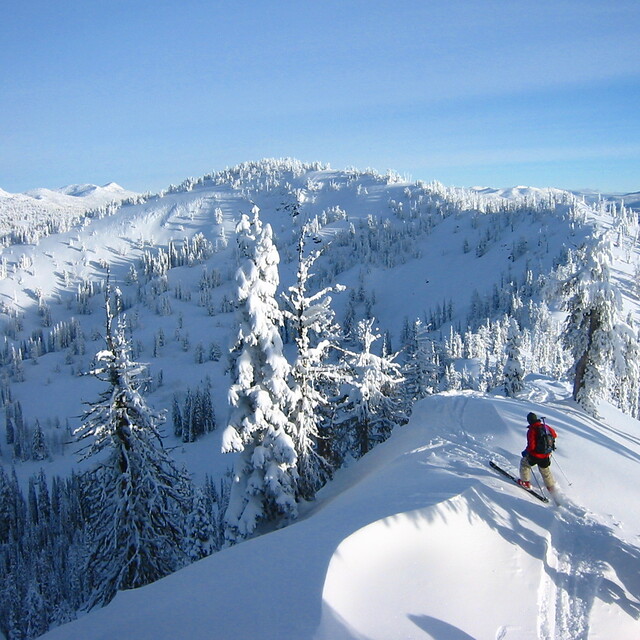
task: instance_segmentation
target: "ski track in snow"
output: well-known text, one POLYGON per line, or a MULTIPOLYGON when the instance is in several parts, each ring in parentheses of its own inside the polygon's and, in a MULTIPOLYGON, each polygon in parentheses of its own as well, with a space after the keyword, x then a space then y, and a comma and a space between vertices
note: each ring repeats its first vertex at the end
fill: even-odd
POLYGON ((614 603, 636 620, 640 619, 640 579, 635 569, 640 558, 637 548, 620 539, 611 525, 599 522, 581 507, 568 501, 566 505, 559 508, 555 515, 555 521, 551 528, 548 552, 544 562, 545 572, 541 581, 539 602, 540 618, 539 637, 543 640, 587 640, 590 635, 590 613, 597 599, 607 603, 614 603), (617 581, 610 579, 611 574, 617 576, 617 581))
MULTIPOLYGON (((625 575, 624 565, 626 561, 637 557, 626 543, 619 538, 610 523, 600 523, 584 509, 563 496, 560 503, 554 506, 553 501, 545 508, 554 510, 548 533, 538 594, 538 622, 537 637, 541 640, 588 640, 590 633, 590 614, 597 597, 606 602, 616 602, 632 616, 640 619, 640 608, 635 600, 640 579, 631 578, 632 593, 628 594, 622 591, 619 585, 605 576, 608 569, 619 575, 625 575)), ((468 477, 486 472, 483 454, 489 459, 492 455, 491 446, 485 435, 479 440, 461 426, 470 423, 469 415, 473 413, 475 419, 489 420, 492 416, 477 415, 483 409, 473 401, 475 397, 471 394, 448 404, 447 409, 437 417, 452 426, 459 425, 461 429, 433 439, 427 449, 438 449, 452 469, 459 475, 468 477)), ((496 638, 500 639, 508 637, 508 627, 499 627, 496 632, 496 638)), ((488 405, 488 411, 496 418, 501 419, 494 406, 488 405)))
POLYGON ((593 536, 598 534, 597 523, 589 519, 579 508, 570 504, 566 507, 560 507, 550 531, 550 535, 539 592, 539 639, 544 640, 587 640, 589 633, 589 616, 603 578, 604 563, 595 557, 601 550, 601 545, 593 545, 593 536))

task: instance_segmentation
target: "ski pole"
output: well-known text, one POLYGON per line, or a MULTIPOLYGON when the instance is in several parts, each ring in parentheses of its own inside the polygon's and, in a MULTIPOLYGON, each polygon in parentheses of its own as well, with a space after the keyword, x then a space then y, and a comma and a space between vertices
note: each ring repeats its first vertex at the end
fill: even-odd
POLYGON ((535 472, 534 472, 532 468, 532 475, 535 480, 538 487, 540 493, 542 494, 543 492, 542 487, 535 472))
POLYGON ((572 486, 572 484, 568 479, 566 475, 559 464, 558 464, 557 460, 554 455, 553 458, 553 460, 567 482, 569 486, 572 486))

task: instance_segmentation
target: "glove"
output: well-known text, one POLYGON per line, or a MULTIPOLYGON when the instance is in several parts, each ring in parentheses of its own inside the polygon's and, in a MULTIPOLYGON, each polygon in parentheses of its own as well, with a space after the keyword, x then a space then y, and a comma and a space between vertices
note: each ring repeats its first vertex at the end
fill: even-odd
POLYGON ((528 454, 527 450, 526 449, 521 452, 522 457, 526 457, 528 454))

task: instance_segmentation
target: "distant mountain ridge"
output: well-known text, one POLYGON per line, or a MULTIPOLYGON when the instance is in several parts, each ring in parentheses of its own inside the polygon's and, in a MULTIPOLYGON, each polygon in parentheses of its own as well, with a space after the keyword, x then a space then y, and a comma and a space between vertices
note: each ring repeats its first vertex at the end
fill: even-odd
POLYGON ((93 184, 74 184, 55 189, 38 188, 27 191, 24 195, 30 196, 39 199, 45 199, 50 198, 54 200, 62 195, 71 196, 78 198, 87 198, 94 202, 103 201, 107 202, 113 199, 119 199, 134 196, 135 192, 129 191, 114 182, 110 182, 101 186, 93 184))
POLYGON ((95 206, 116 200, 120 200, 138 195, 137 193, 126 189, 113 181, 101 186, 89 183, 81 184, 73 184, 54 189, 40 187, 19 193, 12 193, 0 188, 0 197, 9 199, 22 200, 30 198, 47 202, 60 206, 67 204, 72 205, 73 201, 69 200, 66 196, 85 199, 85 204, 95 206))
POLYGON ((38 188, 23 193, 13 194, 0 189, 0 237, 4 237, 6 242, 16 242, 33 241, 43 235, 66 230, 81 221, 85 214, 114 207, 125 201, 137 198, 139 194, 125 189, 113 181, 102 186, 90 184, 77 184, 55 189, 38 188), (26 231, 31 228, 32 234, 26 231))
POLYGON ((600 201, 609 201, 618 203, 634 209, 640 208, 640 191, 625 194, 611 193, 605 193, 590 189, 574 190, 568 190, 551 187, 542 188, 525 186, 519 185, 519 186, 504 188, 498 188, 479 186, 470 187, 471 191, 490 197, 499 197, 510 199, 531 198, 535 200, 542 198, 547 198, 553 194, 569 193, 590 203, 596 203, 600 201))
MULTIPOLYGON (((155 195, 138 193, 127 189, 114 182, 109 182, 101 186, 89 183, 70 184, 56 189, 36 188, 20 193, 10 193, 0 187, 0 237, 15 234, 9 242, 29 240, 21 230, 30 226, 38 228, 47 235, 53 232, 64 231, 81 221, 85 213, 106 213, 107 208, 111 214, 121 203, 136 202, 154 197, 162 197, 166 194, 189 190, 217 174, 209 174, 199 179, 188 178, 179 186, 172 185, 155 195)), ((613 202, 635 209, 640 209, 640 191, 623 194, 608 194, 588 189, 571 191, 553 187, 540 188, 520 185, 504 188, 480 186, 458 189, 490 198, 503 198, 509 200, 527 200, 538 202, 551 196, 559 197, 569 193, 591 204, 604 201, 613 202)), ((287 162, 314 169, 329 169, 329 165, 317 163, 306 165, 297 161, 288 159, 279 161, 268 160, 264 162, 287 162)), ((227 172, 231 175, 239 168, 235 167, 218 173, 222 175, 227 172)))

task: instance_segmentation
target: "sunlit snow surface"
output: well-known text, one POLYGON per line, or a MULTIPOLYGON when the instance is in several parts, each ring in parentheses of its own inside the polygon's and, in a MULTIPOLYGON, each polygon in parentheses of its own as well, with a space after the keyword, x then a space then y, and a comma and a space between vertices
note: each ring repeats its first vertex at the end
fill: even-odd
POLYGON ((559 385, 537 378, 530 381, 529 395, 546 394, 546 405, 472 393, 452 394, 428 398, 417 405, 410 423, 350 468, 341 471, 297 524, 218 553, 146 588, 120 593, 109 606, 50 633, 46 638, 108 639, 113 637, 219 639, 379 640, 424 638, 459 640, 494 638, 520 640, 586 638, 634 640, 640 627, 640 515, 634 482, 640 461, 639 423, 604 405, 602 421, 591 420, 558 394, 559 385), (557 457, 556 476, 565 496, 565 507, 542 504, 486 466, 491 457, 514 470, 525 438, 524 415, 531 409, 544 416, 559 432, 557 457))

